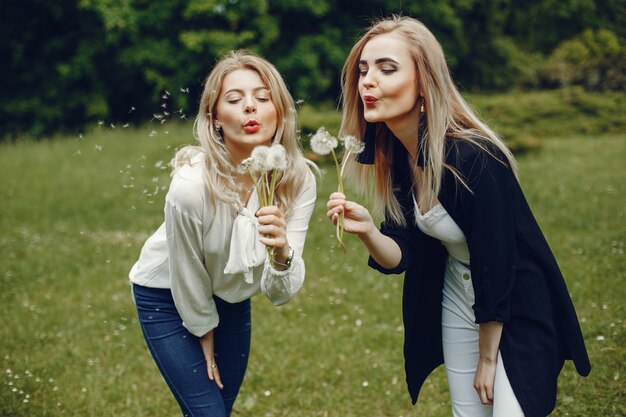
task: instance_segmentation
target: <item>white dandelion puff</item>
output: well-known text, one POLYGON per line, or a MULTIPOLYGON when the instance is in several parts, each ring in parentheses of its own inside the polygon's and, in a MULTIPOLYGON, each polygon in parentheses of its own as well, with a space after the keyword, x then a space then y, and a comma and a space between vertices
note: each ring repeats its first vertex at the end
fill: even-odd
POLYGON ((238 167, 237 170, 238 173, 242 173, 242 174, 254 172, 252 171, 254 164, 254 159, 251 157, 247 157, 249 158, 244 159, 238 167))
POLYGON ((286 169, 288 164, 287 160, 287 156, 286 149, 280 144, 276 144, 270 147, 267 157, 267 165, 272 169, 282 171, 286 169))
POLYGON ((364 149, 364 142, 351 135, 349 135, 343 138, 344 146, 347 155, 352 154, 356 155, 362 153, 364 149))
POLYGON ((310 144, 311 148, 315 153, 323 156, 331 153, 337 147, 338 143, 337 139, 328 132, 324 127, 320 127, 315 134, 311 137, 310 144))
POLYGON ((256 146, 251 153, 251 157, 254 162, 253 167, 253 171, 267 171, 273 169, 268 165, 269 147, 265 146, 256 146))

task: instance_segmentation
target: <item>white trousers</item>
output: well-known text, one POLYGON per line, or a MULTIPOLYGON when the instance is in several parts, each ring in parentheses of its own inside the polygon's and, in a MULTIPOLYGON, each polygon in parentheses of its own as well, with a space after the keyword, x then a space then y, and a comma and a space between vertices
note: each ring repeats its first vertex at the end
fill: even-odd
POLYGON ((479 358, 479 326, 475 322, 475 317, 472 308, 475 299, 473 290, 470 269, 449 255, 447 263, 444 284, 442 306, 442 333, 444 358, 454 417, 523 417, 524 415, 511 387, 504 368, 500 352, 498 352, 497 368, 494 384, 494 396, 493 405, 483 405, 476 391, 473 386, 473 382, 479 358))

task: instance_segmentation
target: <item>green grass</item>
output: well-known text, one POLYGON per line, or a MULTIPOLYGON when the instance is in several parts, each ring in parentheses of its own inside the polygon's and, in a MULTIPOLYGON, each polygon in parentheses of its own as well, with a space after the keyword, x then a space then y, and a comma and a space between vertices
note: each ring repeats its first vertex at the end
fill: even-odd
MULTIPOLYGON (((37 143, 24 141, 0 147, 1 204, 0 209, 1 293, 0 359, 3 384, 0 388, 0 416, 177 416, 177 407, 147 351, 139 329, 126 276, 146 237, 161 223, 163 198, 170 179, 164 167, 177 146, 192 142, 189 125, 173 125, 165 129, 160 126, 135 129, 97 129, 84 135, 37 143)), ((355 239, 348 237, 349 254, 343 255, 334 243, 334 229, 325 218, 325 198, 335 187, 334 171, 326 166, 305 250, 307 277, 304 288, 290 304, 276 309, 262 295, 253 299, 253 341, 249 369, 235 407, 237 416, 339 416, 450 416, 445 376, 441 367, 427 380, 417 406, 412 407, 404 384, 400 303, 402 277, 380 275, 366 266, 366 255, 355 239)), ((555 416, 624 416, 625 299, 626 183, 626 133, 585 136, 547 136, 541 151, 520 156, 521 182, 536 215, 560 263, 579 315, 594 369, 588 379, 577 377, 571 363, 567 363, 561 376, 559 402, 555 416)))

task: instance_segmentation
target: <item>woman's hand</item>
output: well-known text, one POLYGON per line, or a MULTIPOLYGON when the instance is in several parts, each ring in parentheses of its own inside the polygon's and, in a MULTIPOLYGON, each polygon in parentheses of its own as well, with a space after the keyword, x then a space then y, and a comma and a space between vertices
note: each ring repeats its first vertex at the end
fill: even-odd
POLYGON ((200 338, 200 342, 207 366, 208 375, 210 380, 215 380, 217 385, 220 390, 223 389, 223 384, 222 384, 219 372, 214 356, 214 339, 213 332, 212 330, 200 338))
POLYGON ((268 247, 273 248, 274 260, 280 264, 284 264, 289 256, 289 243, 287 239, 286 228, 286 223, 283 212, 276 206, 266 206, 260 208, 256 213, 257 218, 260 226, 258 231, 261 236, 260 241, 268 247))
POLYGON ((347 201, 343 193, 335 192, 330 195, 327 205, 328 210, 327 215, 330 221, 336 224, 342 211, 344 212, 344 231, 358 235, 364 235, 371 232, 376 229, 371 216, 366 208, 352 201, 347 201))
POLYGON ((494 321, 493 322, 481 323, 479 326, 479 360, 473 384, 480 398, 482 404, 493 404, 494 392, 494 384, 496 372, 499 348, 503 327, 503 323, 494 321))
POLYGON ((494 389, 494 384, 497 365, 497 359, 493 360, 484 358, 480 358, 474 380, 473 385, 479 395, 481 403, 485 405, 493 405, 494 389))

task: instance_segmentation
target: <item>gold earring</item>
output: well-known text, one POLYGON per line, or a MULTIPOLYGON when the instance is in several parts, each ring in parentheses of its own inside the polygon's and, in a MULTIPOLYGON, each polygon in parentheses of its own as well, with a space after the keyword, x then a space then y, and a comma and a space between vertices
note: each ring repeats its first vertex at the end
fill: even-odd
POLYGON ((423 113, 425 112, 425 99, 424 97, 420 97, 420 112, 423 113))

